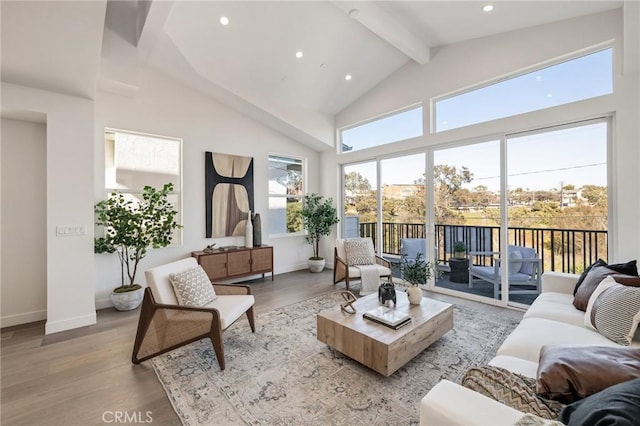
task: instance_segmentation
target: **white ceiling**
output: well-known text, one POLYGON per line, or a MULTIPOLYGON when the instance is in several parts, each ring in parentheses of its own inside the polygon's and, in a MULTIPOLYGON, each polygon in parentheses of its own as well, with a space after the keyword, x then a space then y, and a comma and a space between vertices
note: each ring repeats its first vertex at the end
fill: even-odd
POLYGON ((494 1, 495 10, 485 14, 481 9, 485 2, 475 1, 255 1, 133 1, 125 3, 109 1, 73 2, 16 2, 3 0, 2 5, 2 80, 92 99, 98 87, 134 97, 141 67, 149 66, 230 106, 318 150, 333 148, 333 116, 408 62, 415 61, 427 66, 434 47, 620 7, 622 1, 494 1), (230 25, 222 26, 218 19, 223 15, 229 17, 230 25), (294 56, 297 50, 305 54, 300 60, 294 56), (353 75, 350 81, 345 80, 345 74, 353 75))

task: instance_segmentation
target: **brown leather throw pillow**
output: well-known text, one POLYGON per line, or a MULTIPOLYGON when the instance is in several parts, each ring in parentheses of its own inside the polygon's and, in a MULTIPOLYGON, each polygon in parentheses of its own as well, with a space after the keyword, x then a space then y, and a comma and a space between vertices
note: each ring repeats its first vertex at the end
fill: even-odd
POLYGON ((591 269, 578 289, 574 297, 573 304, 576 308, 582 311, 586 311, 590 297, 598 286, 607 276, 615 274, 616 272, 604 266, 596 266, 591 269))
POLYGON ((542 397, 568 403, 584 398, 616 384, 640 377, 640 348, 625 348, 613 346, 579 345, 548 345, 541 348, 540 357, 537 375, 536 390, 542 397))

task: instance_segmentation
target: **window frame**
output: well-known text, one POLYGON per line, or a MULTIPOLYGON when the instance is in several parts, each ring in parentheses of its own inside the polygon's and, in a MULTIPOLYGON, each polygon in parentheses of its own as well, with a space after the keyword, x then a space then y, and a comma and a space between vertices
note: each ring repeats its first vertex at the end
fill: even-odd
POLYGON ((369 149, 387 145, 398 142, 416 138, 423 137, 425 133, 424 116, 424 106, 423 102, 419 102, 407 106, 372 117, 366 119, 337 129, 337 141, 336 148, 339 155, 355 152, 362 151, 369 149), (421 134, 407 138, 398 139, 381 144, 359 149, 343 150, 344 145, 343 136, 343 132, 360 127, 395 116, 417 109, 421 109, 421 134))
MULTIPOLYGON (((168 194, 178 197, 174 208, 178 211, 179 225, 184 225, 183 190, 183 157, 183 139, 178 137, 167 136, 115 128, 105 127, 103 133, 105 144, 105 148, 104 169, 106 174, 107 164, 106 151, 108 148, 106 144, 107 134, 110 133, 114 135, 113 150, 113 157, 115 162, 115 134, 118 133, 177 142, 179 147, 178 150, 178 185, 174 185, 174 190, 168 194)), ((142 194, 144 188, 115 188, 108 186, 106 176, 105 177, 103 186, 104 190, 104 198, 106 199, 112 191, 116 191, 125 194, 137 195, 142 194)), ((173 239, 169 247, 182 247, 184 238, 183 235, 183 227, 176 229, 176 235, 173 239)))
MULTIPOLYGON (((301 204, 307 192, 307 159, 308 158, 289 154, 285 154, 273 152, 269 152, 268 155, 267 167, 268 171, 268 175, 270 174, 272 157, 294 160, 298 160, 301 164, 302 186, 301 195, 277 194, 271 194, 267 189, 268 196, 268 200, 267 204, 269 213, 270 213, 270 200, 273 198, 281 199, 294 198, 299 199, 301 204)), ((304 228, 299 231, 291 232, 273 233, 269 232, 269 238, 286 238, 291 237, 306 236, 307 232, 304 228)), ((267 184, 268 185, 271 180, 269 177, 267 184)))

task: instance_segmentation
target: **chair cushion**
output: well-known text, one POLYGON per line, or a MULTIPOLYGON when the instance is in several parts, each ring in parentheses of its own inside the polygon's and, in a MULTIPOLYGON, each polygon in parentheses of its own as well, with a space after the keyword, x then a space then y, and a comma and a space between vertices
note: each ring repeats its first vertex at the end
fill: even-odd
POLYGON ((523 257, 521 251, 517 248, 513 247, 509 247, 508 259, 509 265, 509 275, 514 275, 517 273, 519 273, 523 265, 522 261, 523 257))
POLYGON ((201 266, 197 266, 178 273, 170 273, 169 280, 172 285, 179 305, 196 306, 204 306, 216 299, 216 295, 210 280, 201 266))
MULTIPOLYGON (((388 268, 384 266, 377 264, 373 265, 378 268, 379 275, 380 277, 389 276, 391 275, 391 270, 388 268)), ((360 278, 361 276, 361 272, 359 268, 353 266, 349 266, 349 277, 352 278, 360 278)))
POLYGON ((169 280, 169 274, 181 272, 199 265, 194 257, 189 257, 180 260, 149 269, 145 271, 146 282, 150 289, 157 303, 172 305, 178 304, 173 288, 169 280))
MULTIPOLYGON (((523 259, 536 259, 538 256, 536 251, 532 248, 528 247, 518 246, 523 259)), ((533 275, 534 263, 532 262, 523 262, 522 266, 519 272, 528 275, 533 275)))
POLYGON ((373 241, 369 238, 352 238, 343 240, 346 254, 347 265, 370 265, 375 264, 375 251, 373 245, 373 241))
POLYGON ((253 295, 220 295, 214 300, 206 305, 207 308, 214 308, 218 310, 220 314, 221 326, 223 330, 232 324, 250 308, 254 305, 255 299, 253 295))
POLYGON ((400 251, 400 255, 407 255, 407 260, 411 260, 415 258, 418 253, 421 253, 423 259, 426 258, 426 238, 402 238, 401 241, 400 251))
MULTIPOLYGON (((493 266, 477 266, 470 266, 474 274, 481 278, 486 278, 492 282, 499 282, 501 272, 498 267, 498 276, 495 275, 495 270, 493 266)), ((515 273, 509 275, 509 283, 529 283, 533 284, 532 277, 528 275, 521 273, 515 273)))

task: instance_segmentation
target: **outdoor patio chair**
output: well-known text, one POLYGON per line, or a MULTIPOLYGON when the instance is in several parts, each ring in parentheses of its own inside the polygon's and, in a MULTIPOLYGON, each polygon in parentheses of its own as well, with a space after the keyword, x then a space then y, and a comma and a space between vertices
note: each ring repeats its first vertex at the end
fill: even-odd
MULTIPOLYGON (((344 280, 345 282, 346 289, 349 290, 351 280, 361 278, 361 272, 355 263, 349 264, 347 261, 347 255, 345 247, 345 239, 337 239, 334 251, 334 258, 333 279, 334 285, 344 280)), ((372 250, 370 254, 372 257, 371 264, 376 265, 380 277, 391 277, 391 269, 390 262, 375 254, 372 250)), ((362 238, 358 238, 358 240, 363 240, 362 238)), ((349 239, 353 241, 357 239, 349 239)))
MULTIPOLYGON (((509 274, 508 278, 509 288, 509 294, 539 294, 541 286, 541 260, 533 248, 511 245, 508 246, 509 260, 509 274)), ((498 299, 501 291, 501 274, 502 270, 501 266, 502 260, 499 252, 491 252, 473 251, 469 253, 470 257, 469 276, 469 288, 473 288, 474 280, 479 279, 493 284, 494 290, 494 299, 498 299), (474 265, 473 262, 477 256, 488 256, 493 258, 493 266, 474 265)))
POLYGON ((213 301, 202 307, 179 305, 169 278, 170 274, 177 273, 199 266, 195 258, 191 257, 144 271, 148 286, 145 290, 131 361, 136 364, 177 348, 204 338, 210 338, 221 370, 225 368, 222 332, 246 313, 252 332, 255 332, 253 308, 255 301, 249 286, 217 284, 212 284, 217 297, 213 301))
POLYGON ((414 262, 416 257, 418 253, 421 253, 422 259, 426 259, 427 255, 426 248, 426 238, 403 238, 399 241, 401 242, 400 249, 400 255, 402 256, 406 255, 406 261, 410 263, 414 262))

